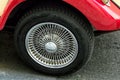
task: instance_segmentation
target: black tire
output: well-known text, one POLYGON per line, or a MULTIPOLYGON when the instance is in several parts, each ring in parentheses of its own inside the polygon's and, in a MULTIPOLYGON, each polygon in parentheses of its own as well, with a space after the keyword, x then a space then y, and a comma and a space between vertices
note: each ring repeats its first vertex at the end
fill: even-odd
POLYGON ((52 7, 48 6, 50 7, 36 8, 34 9, 25 14, 26 15, 22 17, 17 25, 16 31, 15 34, 15 39, 16 47, 21 58, 32 67, 37 70, 44 73, 55 75, 61 75, 74 72, 75 71, 82 67, 88 60, 88 59, 91 55, 93 50, 94 42, 94 37, 92 29, 90 25, 84 19, 68 9, 62 9, 56 7, 52 7), (42 65, 37 62, 29 55, 27 50, 26 47, 25 43, 26 37, 28 33, 35 25, 40 23, 44 23, 45 22, 50 22, 59 24, 65 26, 66 29, 70 30, 75 37, 77 41, 78 45, 78 52, 76 57, 73 62, 68 65, 64 67, 58 68, 50 68, 42 65))

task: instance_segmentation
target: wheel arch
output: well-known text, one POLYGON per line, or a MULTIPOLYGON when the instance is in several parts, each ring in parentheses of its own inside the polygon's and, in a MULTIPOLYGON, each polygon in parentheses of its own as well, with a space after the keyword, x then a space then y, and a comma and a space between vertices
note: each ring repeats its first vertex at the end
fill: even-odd
POLYGON ((94 30, 94 29, 89 21, 86 17, 82 12, 79 12, 81 11, 77 9, 73 6, 68 3, 67 3, 63 0, 57 0, 53 2, 53 0, 41 0, 43 1, 39 0, 25 0, 27 1, 23 2, 14 8, 12 12, 10 14, 6 23, 8 25, 12 26, 16 26, 16 25, 19 20, 27 11, 36 6, 38 6, 42 4, 43 2, 45 5, 50 4, 57 4, 55 3, 62 5, 64 7, 66 7, 74 12, 79 16, 80 16, 89 24, 91 29, 94 30))

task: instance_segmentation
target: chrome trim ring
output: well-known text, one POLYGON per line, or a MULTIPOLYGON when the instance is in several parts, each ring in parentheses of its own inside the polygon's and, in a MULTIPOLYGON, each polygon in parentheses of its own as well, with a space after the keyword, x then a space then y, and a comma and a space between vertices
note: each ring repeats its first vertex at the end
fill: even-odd
POLYGON ((39 64, 45 67, 50 68, 61 68, 65 67, 69 65, 76 59, 78 52, 78 43, 75 37, 71 31, 64 27, 64 26, 57 23, 49 22, 43 22, 45 23, 40 23, 32 27, 28 32, 26 36, 25 42, 25 46, 27 50, 27 51, 31 58, 39 64))

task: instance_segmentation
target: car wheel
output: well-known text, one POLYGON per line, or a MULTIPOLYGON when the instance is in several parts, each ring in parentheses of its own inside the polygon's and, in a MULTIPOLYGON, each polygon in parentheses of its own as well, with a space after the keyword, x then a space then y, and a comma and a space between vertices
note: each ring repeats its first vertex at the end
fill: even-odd
POLYGON ((41 72, 48 73, 46 74, 60 75, 70 73, 80 68, 86 63, 92 52, 94 44, 94 37, 92 29, 90 25, 80 16, 68 9, 64 9, 48 6, 50 7, 44 7, 40 8, 40 7, 34 9, 25 14, 20 20, 17 26, 15 34, 15 41, 18 52, 21 58, 27 63, 35 69, 41 72))

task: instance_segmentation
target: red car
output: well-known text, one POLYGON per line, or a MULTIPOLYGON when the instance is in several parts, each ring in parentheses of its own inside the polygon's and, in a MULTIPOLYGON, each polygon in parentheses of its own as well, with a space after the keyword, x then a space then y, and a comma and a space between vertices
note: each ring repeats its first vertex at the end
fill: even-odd
POLYGON ((14 26, 15 28, 15 41, 16 47, 21 58, 32 67, 37 70, 44 73, 55 75, 61 75, 73 72, 79 69, 80 68, 87 62, 91 55, 93 51, 94 45, 94 34, 93 32, 97 30, 102 31, 111 31, 120 29, 120 0, 0 0, 0 30, 2 30, 5 26, 6 25, 14 26))

